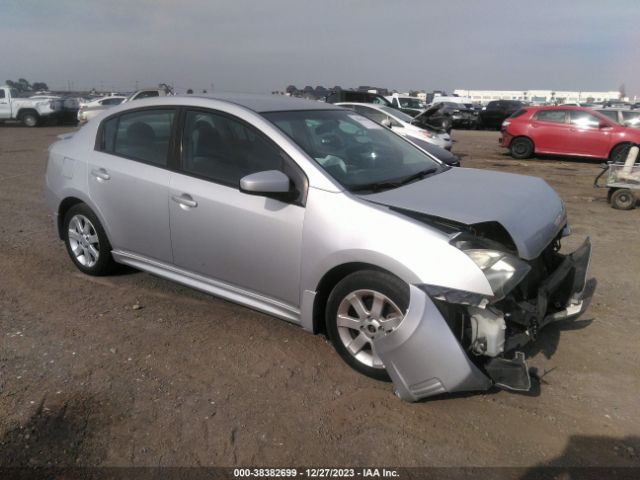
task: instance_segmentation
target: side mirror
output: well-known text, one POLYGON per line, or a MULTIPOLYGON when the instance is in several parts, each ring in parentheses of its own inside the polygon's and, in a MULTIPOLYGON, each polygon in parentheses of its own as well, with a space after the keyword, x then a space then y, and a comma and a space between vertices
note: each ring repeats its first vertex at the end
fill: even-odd
POLYGON ((288 176, 282 172, 277 170, 270 170, 253 173, 240 179, 240 191, 249 194, 260 195, 283 194, 291 192, 291 182, 288 176))
POLYGON ((609 123, 603 120, 601 120, 598 125, 598 128, 602 129, 605 128, 609 128, 612 126, 609 123))
POLYGON ((390 119, 388 118, 386 118, 382 120, 381 124, 386 127, 389 128, 393 127, 392 126, 392 123, 390 119))

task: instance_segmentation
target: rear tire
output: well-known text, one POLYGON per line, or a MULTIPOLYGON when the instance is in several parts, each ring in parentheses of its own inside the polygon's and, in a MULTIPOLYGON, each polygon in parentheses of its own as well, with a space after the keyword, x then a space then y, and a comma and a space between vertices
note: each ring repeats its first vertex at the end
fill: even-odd
POLYGON ((111 273, 116 265, 111 255, 111 247, 106 234, 96 215, 86 204, 81 203, 71 207, 65 216, 63 223, 63 237, 68 253, 76 267, 85 274, 96 276, 103 276, 111 273))
POLYGON ((389 381, 389 377, 373 346, 374 339, 396 328, 404 318, 409 304, 409 286, 398 278, 388 273, 370 270, 363 270, 348 275, 336 285, 328 298, 326 312, 326 324, 328 336, 337 352, 347 364, 360 373, 378 380, 389 381))
POLYGON ((517 137, 511 141, 511 143, 509 147, 511 156, 515 159, 528 159, 533 155, 534 151, 534 146, 533 142, 529 139, 525 137, 517 137))
POLYGON ((634 208, 637 200, 633 192, 630 189, 622 188, 615 191, 611 196, 611 204, 613 208, 621 210, 630 210, 634 208))
POLYGON ((37 114, 32 112, 26 112, 26 113, 21 114, 20 119, 24 126, 32 128, 37 126, 39 122, 39 118, 37 114))

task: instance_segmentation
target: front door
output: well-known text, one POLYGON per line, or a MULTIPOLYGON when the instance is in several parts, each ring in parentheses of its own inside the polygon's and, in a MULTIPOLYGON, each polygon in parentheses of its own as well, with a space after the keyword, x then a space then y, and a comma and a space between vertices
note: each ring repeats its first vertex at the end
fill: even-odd
POLYGON ((570 115, 571 135, 567 141, 569 147, 572 153, 591 156, 599 158, 607 158, 609 154, 610 146, 612 142, 611 136, 612 126, 600 126, 601 118, 582 110, 571 110, 570 115))
POLYGON ((247 174, 268 170, 282 170, 296 182, 291 162, 279 148, 253 127, 238 119, 222 113, 205 110, 186 111, 182 136, 180 172, 172 174, 170 182, 170 222, 174 262, 176 266, 226 284, 276 299, 297 307, 300 301, 299 281, 302 232, 305 208, 295 200, 287 202, 274 198, 243 193, 239 189, 240 179, 247 174))

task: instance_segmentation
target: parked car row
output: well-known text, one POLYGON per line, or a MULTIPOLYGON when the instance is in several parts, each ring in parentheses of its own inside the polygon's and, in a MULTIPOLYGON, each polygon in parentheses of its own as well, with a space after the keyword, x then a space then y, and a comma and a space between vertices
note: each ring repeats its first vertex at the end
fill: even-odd
POLYGON ((160 97, 170 95, 173 93, 166 87, 160 87, 158 88, 148 88, 140 89, 128 96, 113 96, 98 98, 80 107, 78 114, 78 121, 82 123, 86 122, 100 113, 105 110, 112 107, 123 103, 146 98, 160 97))
POLYGON ((11 120, 16 120, 21 122, 28 127, 34 127, 46 121, 54 121, 58 123, 65 122, 75 122, 77 113, 79 106, 77 99, 50 95, 38 95, 27 98, 24 94, 13 88, 6 86, 0 86, 0 122, 11 120))

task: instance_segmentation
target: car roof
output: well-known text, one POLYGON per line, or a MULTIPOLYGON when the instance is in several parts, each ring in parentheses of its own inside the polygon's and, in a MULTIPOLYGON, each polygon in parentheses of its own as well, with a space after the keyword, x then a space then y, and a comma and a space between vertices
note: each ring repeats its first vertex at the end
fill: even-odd
POLYGON ((245 107, 258 113, 262 113, 280 111, 305 110, 327 110, 336 109, 334 105, 322 102, 309 100, 286 96, 258 94, 249 94, 229 93, 227 94, 199 95, 189 95, 170 97, 168 98, 200 98, 204 100, 208 100, 212 99, 231 103, 245 107))
POLYGON ((557 105, 559 106, 552 105, 547 106, 525 106, 529 110, 562 110, 587 110, 592 111, 595 109, 588 107, 575 106, 567 105, 557 105))
POLYGON ((377 104, 361 102, 337 102, 333 105, 339 106, 346 105, 351 105, 369 107, 376 109, 380 109, 380 107, 392 108, 385 105, 377 104))

